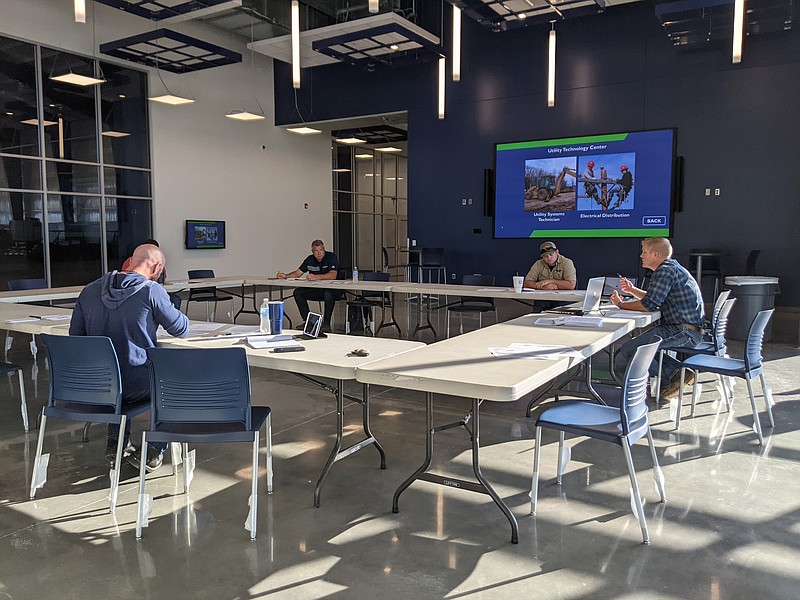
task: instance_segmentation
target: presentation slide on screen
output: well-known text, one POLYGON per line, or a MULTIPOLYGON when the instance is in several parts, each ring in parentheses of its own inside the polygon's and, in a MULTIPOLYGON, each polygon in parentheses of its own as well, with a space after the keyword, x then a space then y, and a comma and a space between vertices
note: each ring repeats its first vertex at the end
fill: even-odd
POLYGON ((672 190, 675 132, 671 129, 502 144, 496 146, 495 238, 594 237, 634 237, 667 236, 670 232, 672 212, 672 190))
POLYGON ((187 221, 187 242, 186 247, 189 249, 220 249, 225 247, 224 221, 187 221))

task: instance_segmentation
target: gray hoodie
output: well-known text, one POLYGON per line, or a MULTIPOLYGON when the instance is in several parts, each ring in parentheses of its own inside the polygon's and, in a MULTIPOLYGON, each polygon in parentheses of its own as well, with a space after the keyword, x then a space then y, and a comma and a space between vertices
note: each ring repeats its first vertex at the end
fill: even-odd
POLYGON ((189 319, 172 305, 163 287, 139 274, 112 271, 86 286, 77 300, 70 325, 70 335, 97 335, 110 337, 117 354, 120 365, 124 398, 137 396, 149 389, 149 376, 146 364, 146 349, 156 345, 156 332, 160 324, 171 336, 184 337, 188 334, 189 319))

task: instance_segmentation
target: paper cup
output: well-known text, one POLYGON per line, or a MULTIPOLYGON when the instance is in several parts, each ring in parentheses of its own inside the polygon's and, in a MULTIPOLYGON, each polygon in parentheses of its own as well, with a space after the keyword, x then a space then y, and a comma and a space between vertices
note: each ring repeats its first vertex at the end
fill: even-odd
POLYGON ((515 276, 513 277, 513 281, 514 291, 517 293, 521 293, 523 289, 524 277, 520 276, 515 276))

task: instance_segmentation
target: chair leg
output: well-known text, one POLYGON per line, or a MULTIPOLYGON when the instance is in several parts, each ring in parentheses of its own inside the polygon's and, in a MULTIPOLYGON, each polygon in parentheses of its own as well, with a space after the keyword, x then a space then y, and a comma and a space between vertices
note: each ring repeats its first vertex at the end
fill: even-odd
POLYGON ((30 494, 30 498, 32 501, 35 497, 36 489, 43 486, 46 478, 47 461, 42 461, 42 454, 46 425, 46 416, 42 411, 39 428, 39 433, 36 452, 33 465, 33 471, 31 479, 30 494), (44 480, 40 477, 42 469, 44 472, 44 480))
POLYGON ((759 444, 763 446, 763 435, 755 399, 751 380, 749 376, 745 375, 745 380, 747 384, 748 391, 754 419, 754 426, 759 439, 759 444))
POLYGON ((676 401, 675 428, 677 430, 680 426, 682 407, 683 390, 685 379, 685 368, 681 367, 680 374, 680 386, 678 391, 678 395, 676 401))
POLYGON ((13 337, 12 332, 7 330, 6 334, 5 343, 5 348, 4 352, 6 359, 9 351, 11 348, 13 341, 13 337))
POLYGON ((631 484, 632 501, 634 513, 638 518, 642 534, 644 544, 650 543, 646 520, 632 458, 630 448, 626 437, 623 437, 623 441, 622 446, 628 468, 629 476, 631 484))
POLYGON ((91 422, 86 422, 84 425, 83 429, 82 438, 83 443, 87 443, 89 440, 88 435, 89 429, 91 425, 91 422))
POLYGON ((24 383, 23 371, 21 368, 18 372, 21 400, 21 411, 24 429, 26 433, 29 431, 29 425, 28 412, 25 392, 24 383))
POLYGON ((114 513, 117 502, 119 485, 119 481, 122 459, 123 449, 126 445, 124 438, 127 416, 121 415, 117 443, 117 448, 114 467, 111 471, 110 494, 110 512, 114 513))
POLYGON ((446 338, 449 339, 450 337, 450 327, 451 313, 448 309, 446 312, 447 325, 446 323, 446 338))
POLYGON ((694 418, 697 399, 700 393, 702 393, 702 387, 699 381, 699 372, 694 372, 695 378, 693 383, 691 401, 690 416, 694 418))
POLYGON ((266 439, 267 461, 267 494, 273 494, 273 468, 272 445, 272 425, 271 412, 266 419, 266 439))
POLYGON ((145 495, 146 469, 146 461, 147 447, 146 432, 142 432, 142 437, 139 476, 139 492, 137 506, 137 518, 135 538, 140 541, 142 534, 142 529, 146 524, 148 518, 146 505, 148 500, 145 495))
POLYGON ((259 432, 255 430, 254 435, 251 485, 250 508, 250 522, 249 520, 250 539, 255 541, 257 530, 258 482, 259 443, 259 432))
POLYGON ((184 484, 184 493, 188 494, 189 490, 190 482, 192 475, 189 471, 191 469, 191 465, 189 463, 189 454, 188 443, 182 443, 182 458, 184 474, 183 482, 184 484))
POLYGON ((534 457, 532 477, 530 497, 531 497, 531 503, 530 514, 533 515, 535 514, 538 497, 539 462, 540 460, 541 434, 542 428, 537 426, 535 433, 535 438, 534 457))
POLYGON ((558 455, 557 478, 557 484, 562 485, 562 476, 571 457, 571 448, 565 445, 565 433, 562 431, 559 432, 559 450, 558 455))
POLYGON ((723 384, 721 387, 722 389, 722 393, 726 406, 728 412, 732 411, 732 391, 728 385, 723 384))
POLYGON ((772 411, 772 406, 774 402, 772 396, 772 392, 771 387, 767 386, 765 378, 762 371, 760 375, 760 379, 765 402, 770 425, 773 429, 775 426, 774 419, 772 411))
POLYGON ((656 379, 656 397, 655 399, 657 408, 661 406, 661 386, 662 372, 663 356, 665 351, 660 349, 658 353, 659 357, 658 364, 658 369, 656 379))
POLYGON ((653 464, 653 476, 656 488, 659 493, 662 503, 666 502, 666 498, 665 479, 662 468, 659 465, 656 452, 653 437, 651 431, 648 426, 647 438, 653 464))

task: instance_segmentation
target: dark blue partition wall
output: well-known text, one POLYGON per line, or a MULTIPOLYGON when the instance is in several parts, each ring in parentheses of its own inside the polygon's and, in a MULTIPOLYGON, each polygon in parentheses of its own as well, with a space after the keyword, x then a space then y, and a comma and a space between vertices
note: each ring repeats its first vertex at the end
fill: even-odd
MULTIPOLYGON (((407 110, 409 123, 409 235, 420 246, 445 246, 449 271, 458 275, 478 272, 495 274, 499 284, 511 285, 512 274, 525 271, 538 254, 538 241, 492 239, 492 218, 484 216, 484 169, 492 168, 494 143, 622 131, 677 127, 678 154, 684 158, 683 210, 676 215, 673 243, 679 255, 697 247, 721 249, 726 274, 741 274, 750 249, 762 249, 757 273, 781 277, 780 305, 800 305, 800 275, 793 260, 800 248, 796 233, 800 219, 800 122, 797 99, 800 91, 800 36, 798 30, 746 38, 742 64, 731 65, 729 44, 710 45, 695 51, 676 49, 661 30, 650 2, 610 9, 605 14, 558 22, 556 107, 546 107, 547 26, 492 34, 469 19, 464 20, 462 81, 448 82, 446 120, 437 120, 435 63, 369 73, 344 65, 303 70, 303 85, 297 97, 302 119, 309 121, 407 110), (472 205, 462 206, 462 198, 472 198, 472 205)), ((556 239, 564 254, 575 259, 581 284, 596 274, 635 273, 638 269, 638 241, 630 239, 556 239)), ((299 122, 288 65, 275 63, 276 124, 299 122)))

